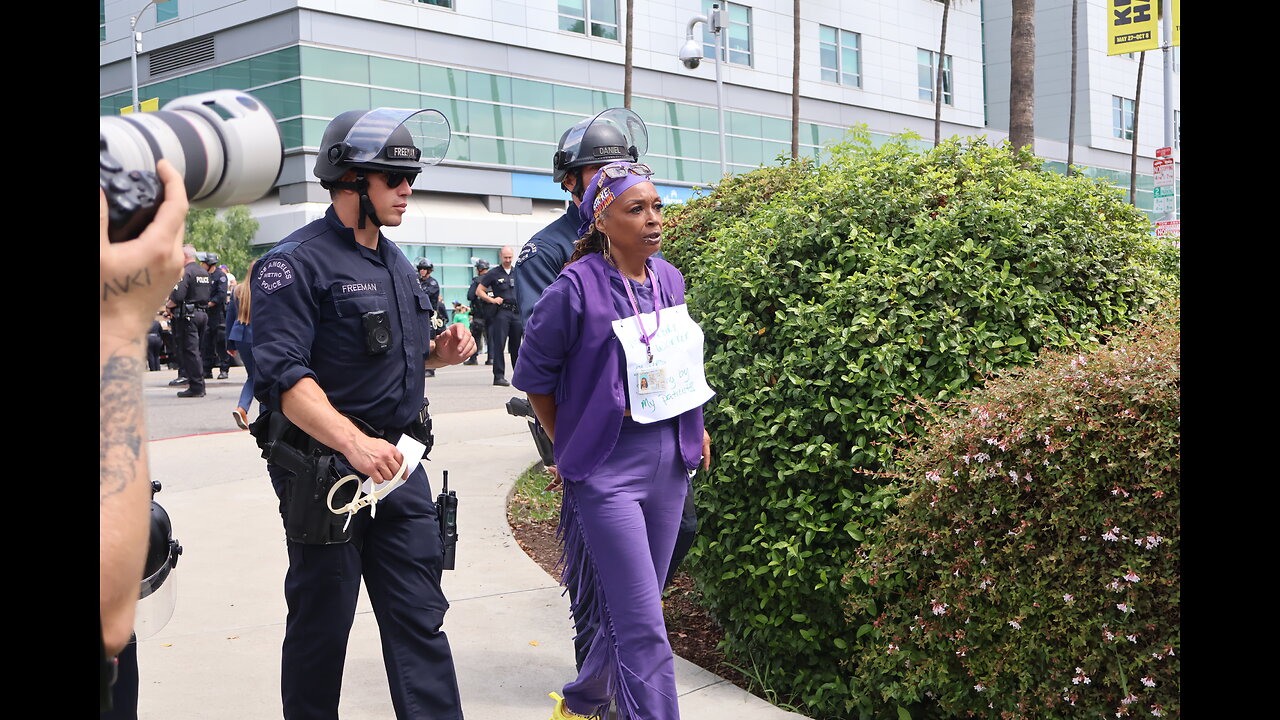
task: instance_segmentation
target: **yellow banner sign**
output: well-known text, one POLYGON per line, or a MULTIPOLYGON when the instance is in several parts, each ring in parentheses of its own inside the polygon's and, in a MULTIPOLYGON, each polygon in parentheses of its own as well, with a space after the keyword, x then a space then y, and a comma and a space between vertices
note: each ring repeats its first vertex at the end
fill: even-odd
POLYGON ((1157 0, 1108 0, 1108 22, 1107 26, 1108 48, 1107 55, 1116 55, 1157 49, 1159 45, 1158 40, 1158 27, 1157 0))
MULTIPOLYGON (((150 98, 152 99, 142 100, 139 102, 140 112, 154 112, 159 110, 159 98, 150 98)), ((120 114, 131 114, 133 111, 132 105, 120 108, 120 114)))
POLYGON ((1172 0, 1171 4, 1172 6, 1172 21, 1171 44, 1175 46, 1180 45, 1180 0, 1172 0))

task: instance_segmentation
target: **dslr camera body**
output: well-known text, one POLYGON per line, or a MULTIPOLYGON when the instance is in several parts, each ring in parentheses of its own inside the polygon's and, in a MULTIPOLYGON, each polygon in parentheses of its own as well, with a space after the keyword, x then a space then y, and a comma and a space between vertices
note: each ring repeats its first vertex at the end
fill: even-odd
POLYGON ((252 202, 267 193, 276 182, 283 164, 283 145, 275 119, 269 109, 257 99, 241 91, 223 89, 178 98, 166 104, 160 111, 100 117, 100 185, 107 198, 109 213, 109 241, 118 242, 136 238, 150 222, 163 198, 163 188, 155 171, 156 161, 165 157, 182 176, 191 208, 219 208, 252 202))

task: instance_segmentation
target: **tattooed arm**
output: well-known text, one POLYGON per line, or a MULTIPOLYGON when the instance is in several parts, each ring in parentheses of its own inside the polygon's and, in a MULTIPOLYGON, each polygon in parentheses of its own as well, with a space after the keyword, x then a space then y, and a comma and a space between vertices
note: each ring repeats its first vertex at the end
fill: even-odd
POLYGON ((100 192, 100 611, 106 653, 115 655, 129 642, 149 535, 150 499, 141 380, 145 365, 146 335, 157 306, 162 303, 181 272, 183 257, 181 250, 184 221, 188 204, 181 176, 163 159, 156 168, 164 186, 165 200, 140 238, 120 243, 107 242, 108 212, 105 196, 100 192))

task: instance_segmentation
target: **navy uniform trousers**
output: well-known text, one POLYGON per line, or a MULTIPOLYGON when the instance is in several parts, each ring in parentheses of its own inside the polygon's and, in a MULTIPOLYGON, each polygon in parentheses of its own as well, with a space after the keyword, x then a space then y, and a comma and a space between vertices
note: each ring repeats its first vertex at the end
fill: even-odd
MULTIPOLYGON (((376 617, 395 714, 398 719, 462 720, 461 704, 449 641, 441 629, 448 604, 441 589, 442 549, 434 501, 424 469, 419 465, 404 484, 378 503, 376 518, 365 507, 351 519, 352 540, 342 544, 316 545, 288 542, 289 567, 284 584, 288 611, 283 649, 281 687, 286 720, 336 719, 347 646, 362 576, 376 617)), ((270 464, 268 469, 283 512, 286 470, 270 464)), ((343 462, 338 463, 343 476, 351 472, 343 462)))

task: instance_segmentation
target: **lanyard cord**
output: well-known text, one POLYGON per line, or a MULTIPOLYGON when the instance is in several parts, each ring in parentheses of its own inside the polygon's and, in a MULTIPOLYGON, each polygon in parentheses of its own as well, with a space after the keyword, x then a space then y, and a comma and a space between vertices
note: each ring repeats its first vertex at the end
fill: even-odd
POLYGON ((630 281, 615 264, 623 281, 624 287, 631 305, 635 313, 636 322, 639 330, 640 338, 646 347, 648 362, 653 363, 653 355, 650 342, 660 329, 661 321, 658 304, 660 296, 660 290, 657 276, 648 265, 646 260, 646 270, 653 283, 654 311, 656 322, 656 327, 652 333, 646 334, 641 317, 640 308, 631 288, 630 281))

